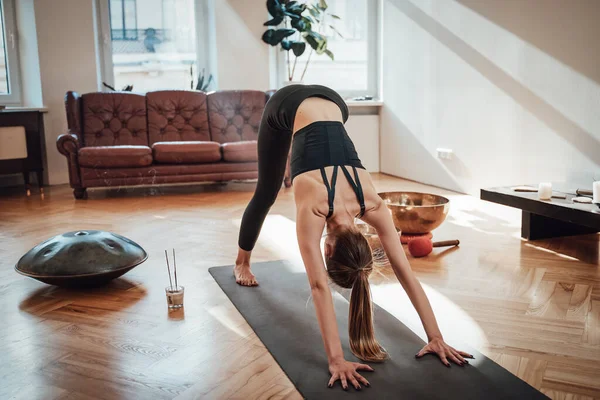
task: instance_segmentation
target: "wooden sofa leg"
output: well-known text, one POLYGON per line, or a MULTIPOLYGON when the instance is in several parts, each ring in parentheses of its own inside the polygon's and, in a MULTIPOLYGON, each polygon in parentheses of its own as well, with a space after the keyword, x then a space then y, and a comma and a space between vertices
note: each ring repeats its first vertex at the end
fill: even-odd
POLYGON ((73 194, 76 199, 87 199, 87 189, 85 188, 76 188, 73 190, 73 194))

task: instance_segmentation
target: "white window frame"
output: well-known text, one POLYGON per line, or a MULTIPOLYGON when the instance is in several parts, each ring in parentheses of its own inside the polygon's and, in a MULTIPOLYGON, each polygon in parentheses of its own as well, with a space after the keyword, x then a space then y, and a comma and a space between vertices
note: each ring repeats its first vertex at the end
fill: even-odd
MULTIPOLYGON (((368 60, 367 69, 368 73, 366 90, 344 90, 336 89, 341 96, 345 98, 350 98, 367 95, 372 96, 376 99, 380 99, 380 86, 379 82, 380 70, 380 64, 379 60, 380 54, 380 50, 379 46, 380 40, 380 20, 381 0, 366 0, 368 8, 368 37, 367 41, 368 45, 368 60)), ((277 88, 281 88, 287 79, 287 75, 286 56, 284 51, 280 51, 280 46, 275 47, 276 61, 277 88)))
POLYGON ((0 104, 5 105, 21 105, 21 83, 18 46, 18 33, 16 23, 15 0, 1 0, 2 14, 4 25, 5 52, 6 58, 7 79, 8 87, 8 94, 0 94, 0 104))
MULTIPOLYGON (((214 7, 213 0, 195 0, 196 28, 196 66, 206 66, 208 71, 214 70, 216 72, 211 72, 213 76, 213 85, 217 86, 217 76, 216 71, 213 67, 211 49, 207 44, 212 31, 214 22, 210 17, 214 11, 214 7)), ((98 37, 99 43, 99 54, 101 61, 101 77, 102 81, 113 87, 115 86, 114 71, 110 22, 109 0, 96 0, 96 6, 99 11, 98 15, 99 33, 98 37)), ((100 83, 100 90, 105 91, 109 90, 100 83)))

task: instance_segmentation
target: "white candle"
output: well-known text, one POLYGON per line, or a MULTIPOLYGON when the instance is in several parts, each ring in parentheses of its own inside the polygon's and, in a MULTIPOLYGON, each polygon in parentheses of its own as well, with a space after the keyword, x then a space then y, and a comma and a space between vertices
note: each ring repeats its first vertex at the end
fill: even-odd
POLYGON ((593 203, 600 203, 600 181, 595 181, 597 182, 593 182, 593 203))
POLYGON ((552 196, 552 187, 551 183, 540 183, 539 186, 538 191, 538 195, 539 199, 544 200, 550 200, 552 196))

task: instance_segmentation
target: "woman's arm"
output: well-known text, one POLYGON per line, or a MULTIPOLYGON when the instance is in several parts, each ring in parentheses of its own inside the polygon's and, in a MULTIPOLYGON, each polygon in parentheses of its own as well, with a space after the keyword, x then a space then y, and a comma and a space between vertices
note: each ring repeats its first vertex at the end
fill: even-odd
POLYGON ((421 356, 430 352, 435 352, 448 367, 447 357, 459 364, 466 362, 462 357, 469 357, 469 354, 455 350, 445 344, 430 303, 420 283, 412 270, 400 241, 389 211, 383 201, 378 201, 374 208, 368 211, 363 218, 364 221, 375 228, 385 252, 396 276, 403 287, 420 317, 430 344, 423 349, 417 356, 421 356))
POLYGON ((301 254, 306 270, 316 310, 317 317, 320 327, 328 359, 343 358, 343 354, 335 315, 331 293, 328 284, 328 280, 320 246, 320 241, 322 236, 325 223, 325 219, 310 210, 303 209, 299 209, 297 213, 297 236, 301 254))
POLYGON ((320 246, 320 242, 326 219, 309 208, 301 208, 297 209, 297 218, 296 225, 298 241, 302 257, 307 273, 317 317, 329 364, 329 369, 332 375, 329 386, 333 385, 336 380, 340 379, 343 387, 347 389, 347 381, 351 382, 356 388, 360 388, 359 381, 368 386, 367 380, 358 374, 357 370, 372 370, 370 366, 345 361, 340 340, 331 292, 328 285, 328 280, 320 246))

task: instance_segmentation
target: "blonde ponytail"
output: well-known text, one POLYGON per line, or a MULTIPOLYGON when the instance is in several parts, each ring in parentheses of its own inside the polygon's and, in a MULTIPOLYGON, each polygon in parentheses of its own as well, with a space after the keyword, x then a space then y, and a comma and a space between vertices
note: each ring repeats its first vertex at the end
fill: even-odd
POLYGON ((375 336, 373 320, 373 306, 369 281, 368 280, 368 274, 365 270, 359 272, 358 276, 352 288, 349 307, 349 338, 351 351, 357 357, 364 361, 379 362, 383 361, 389 357, 383 347, 379 344, 375 336))
POLYGON ((352 289, 350 298, 349 311, 349 340, 352 353, 361 360, 373 362, 381 362, 388 358, 388 354, 375 338, 373 319, 373 306, 370 287, 368 278, 373 268, 373 256, 368 241, 360 232, 352 230, 334 231, 335 241, 331 256, 326 259, 327 271, 331 280, 340 287, 352 289))

